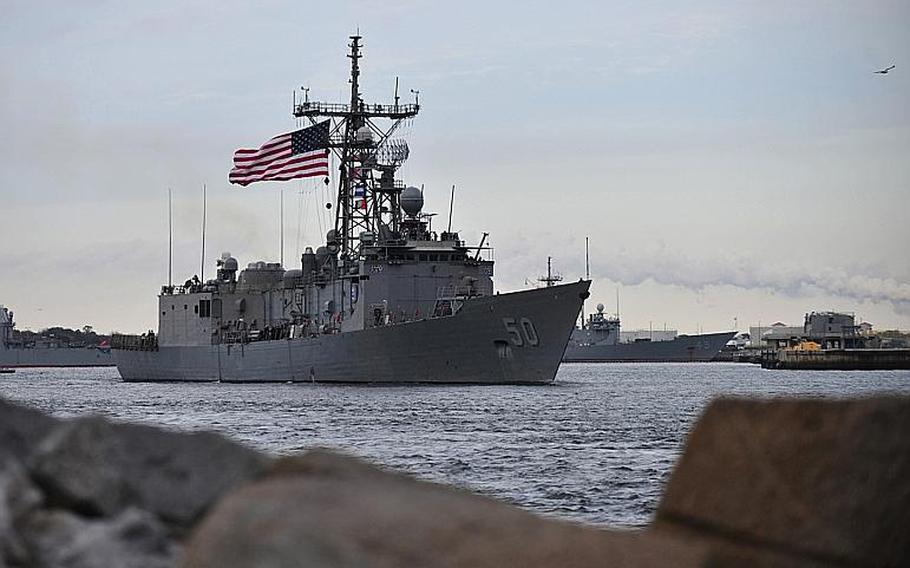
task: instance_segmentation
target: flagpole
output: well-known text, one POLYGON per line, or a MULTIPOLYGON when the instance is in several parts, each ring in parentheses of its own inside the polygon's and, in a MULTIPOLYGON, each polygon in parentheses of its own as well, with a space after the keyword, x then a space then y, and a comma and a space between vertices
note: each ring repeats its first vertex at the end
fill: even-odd
POLYGON ((201 262, 200 279, 203 283, 205 280, 204 276, 205 268, 205 248, 206 226, 206 185, 204 182, 203 187, 203 198, 202 219, 201 262))
POLYGON ((280 263, 283 268, 284 265, 283 259, 284 247, 284 236, 283 223, 284 219, 283 208, 283 186, 281 186, 279 190, 280 200, 280 224, 279 222, 280 230, 280 263))
MULTIPOLYGON (((590 274, 589 251, 589 238, 585 236, 585 279, 590 281, 590 274)), ((581 308, 581 329, 584 329, 586 321, 585 316, 585 300, 583 300, 581 308)))
POLYGON ((450 202, 450 206, 448 220, 447 232, 451 232, 452 218, 454 201, 455 189, 455 184, 453 184, 451 192, 450 202))
POLYGON ((169 186, 168 191, 168 227, 169 231, 168 238, 169 236, 168 245, 168 286, 170 290, 172 287, 172 268, 173 246, 172 214, 172 190, 169 186))

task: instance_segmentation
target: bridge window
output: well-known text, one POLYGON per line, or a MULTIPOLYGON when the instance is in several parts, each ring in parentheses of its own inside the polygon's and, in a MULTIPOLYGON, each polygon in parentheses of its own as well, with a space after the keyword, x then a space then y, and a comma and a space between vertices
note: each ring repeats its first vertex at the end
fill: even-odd
POLYGON ((201 299, 196 309, 197 312, 201 318, 206 318, 211 317, 211 300, 201 299))

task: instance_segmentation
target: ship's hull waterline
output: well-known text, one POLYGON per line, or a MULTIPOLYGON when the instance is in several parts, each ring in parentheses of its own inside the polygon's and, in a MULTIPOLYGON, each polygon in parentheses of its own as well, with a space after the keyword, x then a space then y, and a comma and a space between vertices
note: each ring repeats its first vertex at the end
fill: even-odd
POLYGON ((115 363, 110 353, 94 348, 8 348, 0 350, 0 367, 19 368, 44 367, 96 367, 113 366, 115 363))
POLYGON ((707 362, 712 360, 717 354, 734 336, 736 332, 721 332, 715 333, 683 336, 667 341, 648 341, 607 345, 569 343, 564 356, 564 362, 707 362))
POLYGON ((118 369, 124 381, 322 382, 375 383, 430 383, 539 384, 553 382, 584 297, 588 295, 589 281, 579 281, 571 284, 471 299, 454 316, 429 319, 344 333, 322 335, 315 337, 205 346, 161 347, 156 351, 113 350, 118 369))

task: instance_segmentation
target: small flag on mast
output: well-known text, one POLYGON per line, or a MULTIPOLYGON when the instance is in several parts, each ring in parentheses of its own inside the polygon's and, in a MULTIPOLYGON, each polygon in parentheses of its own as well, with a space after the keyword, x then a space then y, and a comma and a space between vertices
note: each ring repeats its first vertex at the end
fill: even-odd
POLYGON ((354 185, 353 196, 358 199, 357 204, 358 208, 365 210, 367 208, 366 199, 366 186, 363 184, 354 185))
POLYGON ((243 186, 260 181, 283 181, 307 177, 328 176, 329 120, 313 126, 273 137, 257 149, 238 149, 233 156, 234 166, 229 175, 229 182, 243 186))

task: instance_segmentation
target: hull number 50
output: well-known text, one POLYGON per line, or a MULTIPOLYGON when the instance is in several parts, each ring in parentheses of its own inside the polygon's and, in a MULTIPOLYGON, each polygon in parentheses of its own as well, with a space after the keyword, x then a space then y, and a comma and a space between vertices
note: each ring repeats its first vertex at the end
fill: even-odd
POLYGON ((538 346, 540 342, 538 334, 533 323, 529 318, 523 317, 519 319, 506 317, 501 319, 507 333, 509 334, 511 343, 516 347, 529 346, 534 347, 538 346))

